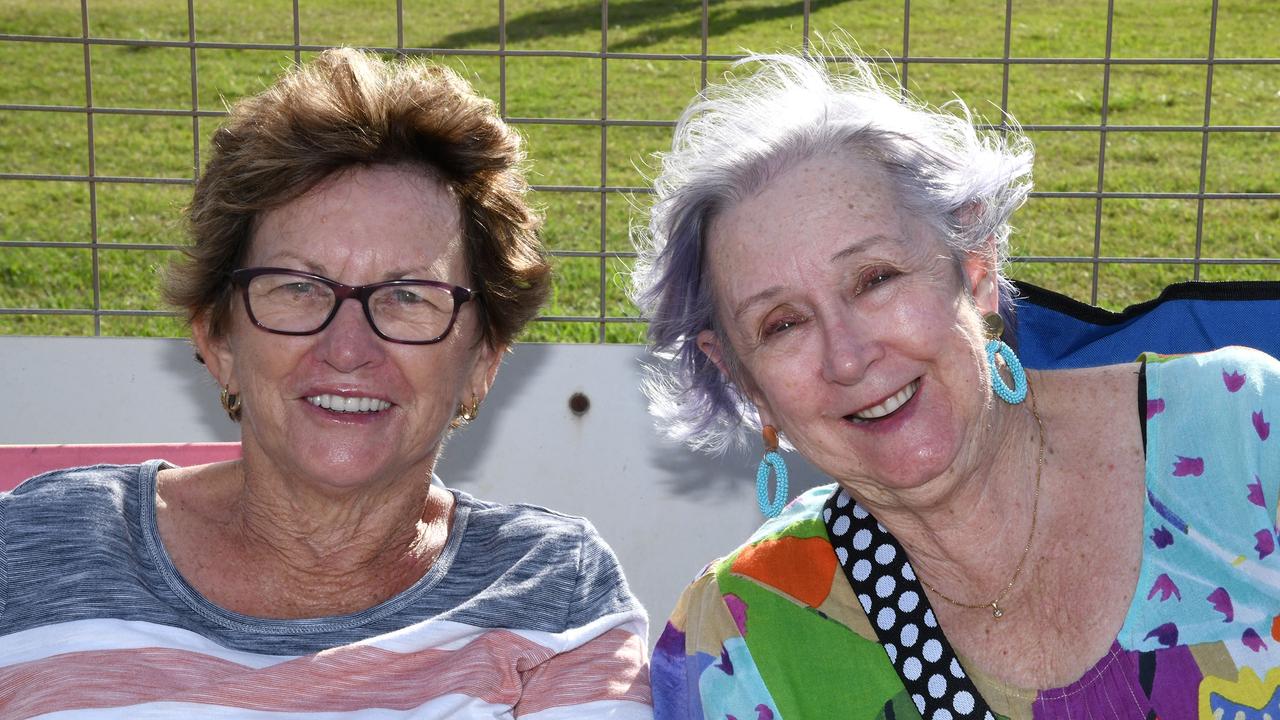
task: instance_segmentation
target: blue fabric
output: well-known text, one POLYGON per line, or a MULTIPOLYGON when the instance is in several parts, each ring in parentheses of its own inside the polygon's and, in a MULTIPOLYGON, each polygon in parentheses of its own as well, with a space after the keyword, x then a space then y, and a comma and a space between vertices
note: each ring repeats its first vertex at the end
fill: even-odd
POLYGON ((1256 281, 1252 282, 1189 282, 1170 285, 1154 300, 1130 307, 1119 313, 1107 311, 1026 283, 1016 283, 1022 296, 1017 300, 1016 349, 1024 367, 1040 369, 1085 367, 1133 361, 1143 352, 1178 353, 1202 352, 1234 344, 1258 349, 1280 358, 1280 281, 1256 281))
POLYGON ((489 503, 458 491, 450 539, 430 571, 405 592, 364 611, 339 617, 291 620, 251 618, 220 608, 203 597, 182 578, 162 547, 155 514, 155 479, 163 461, 150 461, 141 465, 107 465, 56 471, 26 481, 11 493, 0 493, 0 648, 4 635, 54 623, 103 618, 154 623, 188 630, 232 649, 272 655, 304 655, 359 642, 428 620, 455 622, 482 628, 509 628, 555 633, 586 625, 606 615, 636 611, 637 606, 613 554, 588 521, 532 506, 489 503))
POLYGON ((1147 355, 1147 449, 1143 560, 1140 579, 1118 641, 1124 649, 1149 650, 1222 641, 1237 665, 1251 665, 1263 676, 1273 667, 1280 667, 1280 650, 1272 640, 1272 623, 1280 609, 1280 553, 1276 552, 1277 491, 1280 487, 1280 431, 1280 395, 1280 361, 1254 350, 1234 347, 1207 353, 1179 356, 1147 355))

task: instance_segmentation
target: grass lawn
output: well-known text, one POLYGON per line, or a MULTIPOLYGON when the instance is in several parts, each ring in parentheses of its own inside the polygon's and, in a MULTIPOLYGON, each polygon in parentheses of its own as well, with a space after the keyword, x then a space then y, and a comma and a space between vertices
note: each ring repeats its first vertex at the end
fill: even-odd
MULTIPOLYGON (((0 309, 165 311, 157 291, 158 275, 184 238, 179 216, 197 162, 218 119, 190 111, 220 111, 226 102, 263 88, 295 58, 292 0, 195 0, 196 41, 274 46, 260 49, 196 47, 194 98, 189 47, 90 45, 93 115, 47 109, 86 107, 85 48, 83 44, 0 39, 0 105, 43 106, 0 110, 0 173, 60 176, 96 176, 170 179, 170 184, 0 178, 0 309), (163 111, 140 115, 113 113, 111 109, 163 111)), ((543 211, 558 278, 547 318, 597 318, 596 322, 539 321, 524 334, 525 341, 640 342, 643 324, 597 320, 637 316, 625 297, 630 225, 642 222, 653 155, 669 142, 669 127, 546 124, 545 119, 672 121, 701 84, 722 76, 729 63, 674 58, 703 52, 701 0, 610 0, 605 34, 599 0, 505 0, 506 42, 509 50, 665 54, 663 59, 510 56, 503 67, 496 56, 441 52, 436 59, 458 69, 489 97, 500 98, 528 141, 534 201, 543 211), (551 186, 609 187, 617 190, 554 191, 551 186)), ((1101 134, 1104 111, 1104 66, 1087 63, 1013 63, 1007 77, 1007 109, 1026 127, 1037 146, 1036 196, 1015 218, 1014 256, 1072 260, 1014 262, 1010 274, 1089 301, 1095 285, 1092 258, 1273 258, 1280 247, 1280 203, 1272 199, 1104 198, 1051 196, 1098 190, 1101 134)), ((1106 92, 1106 132, 1101 186, 1106 193, 1170 194, 1208 193, 1280 193, 1280 140, 1274 132, 1210 132, 1203 170, 1204 133, 1148 129, 1154 126, 1195 127, 1205 122, 1205 65, 1124 62, 1112 66, 1106 92)), ((840 30, 874 57, 1003 58, 1005 0, 912 0, 909 47, 904 48, 902 0, 812 0, 809 32, 834 37, 840 30)), ((472 0, 403 0, 403 23, 398 28, 395 0, 300 0, 297 38, 303 46, 354 45, 496 52, 500 42, 498 3, 472 0)), ((1111 55, 1124 61, 1207 57, 1211 0, 1115 0, 1111 55)), ((1107 0, 1017 0, 1008 32, 1012 59, 1099 59, 1106 53, 1107 0)), ((710 3, 706 49, 712 56, 801 45, 804 29, 801 1, 717 0, 710 3)), ((1210 123, 1225 126, 1280 126, 1280 64, 1226 62, 1214 68, 1210 123)), ((914 62, 898 66, 913 92, 936 104, 959 96, 986 118, 999 120, 1006 80, 1002 64, 914 62)), ((162 0, 89 0, 88 30, 91 38, 187 42, 189 22, 185 3, 162 0)), ((1280 3, 1220 0, 1214 54, 1219 59, 1276 58, 1280 3)), ((0 334, 181 335, 181 322, 162 316, 92 315, 0 314, 0 334)), ((1196 268, 1187 262, 1102 263, 1096 279, 1098 304, 1117 309, 1152 296, 1170 282, 1192 279, 1196 268)), ((79 0, 0 0, 0 35, 80 38, 82 22, 79 0)), ((1280 265, 1202 264, 1200 279, 1279 279, 1280 265)))

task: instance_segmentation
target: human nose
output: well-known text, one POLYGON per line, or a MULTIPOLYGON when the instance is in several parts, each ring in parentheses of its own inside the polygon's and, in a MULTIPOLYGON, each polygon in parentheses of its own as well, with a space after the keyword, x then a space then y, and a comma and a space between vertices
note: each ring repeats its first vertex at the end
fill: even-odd
POLYGON ((880 355, 879 345, 868 328, 843 318, 837 318, 824 324, 823 339, 823 375, 825 380, 832 383, 847 385, 855 384, 865 376, 867 369, 880 355))
POLYGON ((374 332, 369 323, 359 299, 353 297, 341 300, 333 319, 320 334, 316 350, 323 361, 341 372, 351 372, 363 366, 376 363, 384 357, 386 349, 383 342, 374 332))

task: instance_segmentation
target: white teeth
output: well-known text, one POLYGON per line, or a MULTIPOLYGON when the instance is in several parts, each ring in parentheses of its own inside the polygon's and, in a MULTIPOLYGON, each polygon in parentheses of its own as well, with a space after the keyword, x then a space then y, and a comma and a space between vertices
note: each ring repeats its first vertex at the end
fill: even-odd
POLYGON ((854 414, 853 417, 860 420, 874 420, 891 414, 912 398, 918 389, 918 381, 913 381, 904 388, 878 405, 854 414))
POLYGON ((387 409, 391 406, 390 402, 370 397, 346 397, 328 394, 309 396, 305 400, 316 406, 336 412, 347 413, 360 413, 375 412, 387 409))

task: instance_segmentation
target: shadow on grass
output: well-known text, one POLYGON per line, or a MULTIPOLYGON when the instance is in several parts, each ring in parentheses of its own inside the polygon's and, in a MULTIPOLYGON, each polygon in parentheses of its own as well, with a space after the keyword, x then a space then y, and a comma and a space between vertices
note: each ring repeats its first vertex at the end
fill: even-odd
MULTIPOLYGON (((609 43, 609 51, 638 51, 673 40, 699 37, 701 33, 700 3, 674 3, 669 0, 609 0, 609 26, 627 27, 631 38, 609 43)), ((529 12, 507 19, 508 42, 528 42, 601 30, 601 3, 597 0, 584 0, 575 4, 529 12)), ((718 34, 749 24, 803 16, 803 0, 796 1, 767 7, 741 7, 711 6, 709 22, 711 30, 718 34)), ((450 34, 438 40, 437 47, 460 48, 489 44, 499 33, 497 25, 450 34)), ((828 0, 823 7, 848 2, 852 0, 828 0)))

